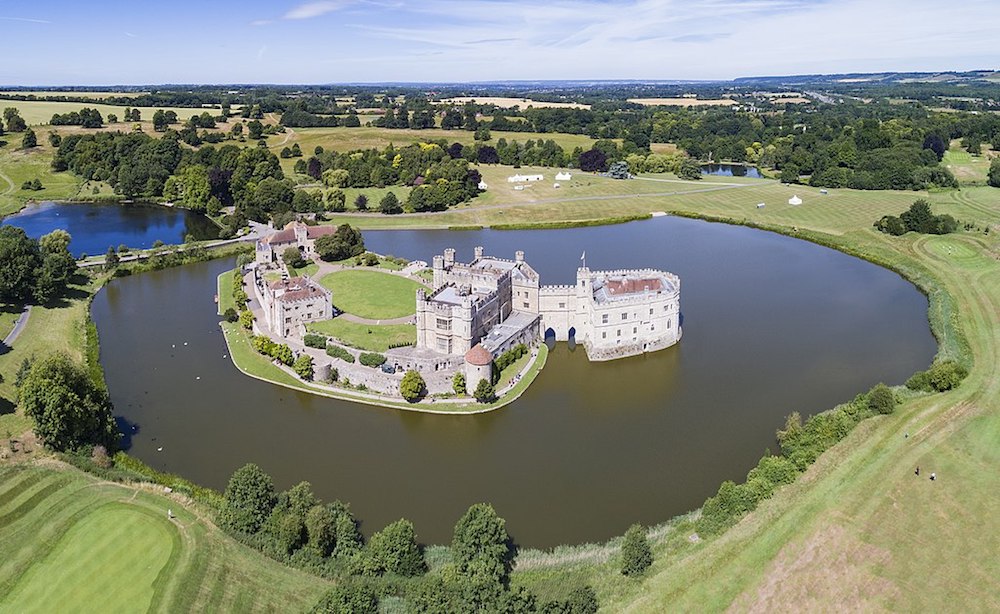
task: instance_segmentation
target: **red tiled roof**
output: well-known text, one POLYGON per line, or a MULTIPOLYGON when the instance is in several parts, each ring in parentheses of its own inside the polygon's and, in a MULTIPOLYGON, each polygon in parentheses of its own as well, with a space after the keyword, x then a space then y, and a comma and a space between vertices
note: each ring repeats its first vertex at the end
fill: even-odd
POLYGON ((625 278, 626 279, 608 280, 607 285, 608 294, 614 296, 628 294, 641 293, 645 291, 659 291, 663 288, 660 278, 635 279, 625 278))
POLYGON ((336 227, 332 226, 307 226, 307 237, 311 239, 317 238, 322 236, 331 235, 336 232, 336 227))
POLYGON ((268 244, 272 245, 284 243, 291 243, 296 241, 295 232, 293 228, 287 228, 271 235, 265 239, 268 244))
POLYGON ((478 344, 471 348, 465 355, 465 361, 476 366, 485 366, 491 364, 493 360, 491 353, 484 348, 481 344, 478 344))

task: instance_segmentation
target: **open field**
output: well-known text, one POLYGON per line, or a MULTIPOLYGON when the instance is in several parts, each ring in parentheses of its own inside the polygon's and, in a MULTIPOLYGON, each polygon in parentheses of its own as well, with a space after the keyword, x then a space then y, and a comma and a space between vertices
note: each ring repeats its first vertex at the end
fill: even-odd
POLYGON ((37 135, 39 147, 26 151, 20 149, 23 134, 18 133, 6 133, 0 140, 5 140, 9 143, 0 149, 0 217, 17 212, 30 200, 55 200, 72 198, 78 194, 82 181, 77 177, 69 173, 56 173, 51 170, 52 149, 43 133, 37 135), (44 187, 41 191, 21 190, 23 182, 38 178, 44 187))
MULTIPOLYGON (((294 128, 291 135, 275 135, 268 138, 268 148, 278 154, 283 147, 298 143, 305 156, 311 155, 317 145, 331 151, 347 151, 373 148, 382 149, 391 144, 398 146, 443 139, 450 143, 455 142, 471 145, 474 141, 474 133, 466 130, 446 130, 438 128, 418 130, 384 128, 363 126, 355 128, 342 127, 330 128, 294 128)), ((500 138, 522 142, 529 140, 553 140, 566 150, 571 151, 578 146, 586 150, 592 147, 594 140, 587 136, 561 133, 505 132, 492 132, 492 144, 500 138)), ((183 118, 187 115, 178 115, 183 118)))
POLYGON ((100 99, 111 97, 135 98, 149 92, 122 92, 100 91, 64 91, 36 90, 34 91, 0 91, 0 95, 6 95, 23 96, 30 95, 42 97, 55 96, 100 99))
POLYGON ((415 314, 415 302, 416 290, 422 286, 410 279, 389 273, 359 270, 345 270, 324 275, 318 280, 321 285, 333 292, 333 303, 337 309, 364 318, 378 320, 393 319, 415 314))
POLYGON ((0 465, 0 534, 5 554, 0 564, 0 610, 26 612, 259 611, 303 611, 309 608, 329 586, 324 580, 286 568, 227 537, 205 519, 205 511, 148 490, 103 482, 72 468, 51 461, 33 465, 0 465), (176 517, 168 519, 168 508, 176 517))
POLYGON ((559 108, 590 109, 590 105, 586 104, 569 102, 551 102, 537 101, 525 98, 497 97, 486 96, 482 97, 474 96, 476 97, 457 97, 440 100, 442 103, 460 105, 471 102, 487 105, 495 105, 502 108, 512 108, 516 106, 523 110, 529 107, 542 108, 559 108))
POLYGON ((952 172, 961 184, 968 185, 986 185, 991 160, 994 154, 989 148, 988 144, 983 144, 983 155, 975 156, 970 154, 955 140, 949 150, 945 152, 942 163, 946 168, 952 172))
POLYGON ((673 98, 631 98, 627 101, 646 106, 689 106, 693 107, 702 106, 731 106, 738 103, 734 100, 725 98, 721 99, 702 99, 694 98, 677 97, 673 98))
MULTIPOLYGON (((125 106, 111 105, 97 102, 93 103, 53 101, 38 101, 0 100, 0 107, 4 108, 11 107, 17 108, 22 116, 29 125, 41 125, 48 124, 54 113, 62 114, 74 111, 79 111, 82 107, 96 108, 106 120, 109 112, 117 115, 121 123, 123 119, 125 106)), ((154 112, 159 109, 166 111, 174 110, 182 121, 206 111, 212 112, 211 109, 180 107, 139 107, 141 114, 141 120, 150 121, 154 112)), ((123 122, 118 129, 125 129, 132 124, 123 122)))
POLYGON ((338 339, 345 344, 363 350, 378 352, 385 352, 392 346, 397 346, 408 343, 412 344, 416 343, 416 326, 412 324, 372 325, 351 322, 341 317, 308 324, 307 330, 338 339))

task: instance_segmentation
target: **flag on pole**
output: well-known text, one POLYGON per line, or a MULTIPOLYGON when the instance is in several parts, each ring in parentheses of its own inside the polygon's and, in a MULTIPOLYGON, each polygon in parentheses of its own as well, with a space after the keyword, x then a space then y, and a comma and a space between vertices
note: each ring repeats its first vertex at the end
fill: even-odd
POLYGON ((585 250, 584 250, 581 256, 582 267, 585 268, 586 268, 586 263, 585 258, 586 254, 585 250))

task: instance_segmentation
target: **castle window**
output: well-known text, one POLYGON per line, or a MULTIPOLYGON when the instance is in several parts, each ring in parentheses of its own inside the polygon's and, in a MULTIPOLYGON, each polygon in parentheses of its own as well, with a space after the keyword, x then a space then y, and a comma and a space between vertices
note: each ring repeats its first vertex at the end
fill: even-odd
POLYGON ((633 327, 633 334, 637 334, 637 327, 633 327))
POLYGON ((602 333, 602 339, 606 339, 607 337, 607 332, 605 331, 603 332, 602 333))
POLYGON ((626 321, 627 319, 627 313, 622 313, 621 315, 621 319, 622 321, 626 321))
POLYGON ((672 322, 669 318, 666 323, 666 328, 669 329, 670 329, 672 325, 672 322))
POLYGON ((436 320, 437 328, 443 330, 451 330, 451 320, 444 318, 437 318, 436 320))
POLYGON ((524 301, 523 306, 524 309, 528 309, 529 307, 529 303, 524 301))
POLYGON ((609 315, 607 314, 603 314, 602 317, 602 322, 603 324, 607 324, 609 320, 609 315))
POLYGON ((565 309, 566 305, 566 303, 564 302, 560 302, 559 304, 559 308, 561 309, 565 309))
POLYGON ((621 329, 619 329, 615 332, 617 332, 617 337, 621 337, 621 329))
POLYGON ((652 309, 651 307, 649 310, 649 315, 653 315, 654 311, 653 307, 652 309))

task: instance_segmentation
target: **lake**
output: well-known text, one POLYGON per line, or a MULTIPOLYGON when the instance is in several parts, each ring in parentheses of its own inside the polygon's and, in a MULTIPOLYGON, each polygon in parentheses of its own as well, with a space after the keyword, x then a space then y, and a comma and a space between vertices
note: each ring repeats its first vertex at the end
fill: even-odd
POLYGON ((206 240, 218 238, 218 226, 205 216, 186 209, 144 204, 66 203, 43 202, 30 205, 17 214, 3 219, 4 223, 23 228, 30 237, 37 238, 56 229, 68 230, 72 238, 70 250, 75 256, 104 254, 110 245, 117 249, 122 244, 134 249, 149 249, 158 240, 166 244, 181 244, 187 235, 192 235, 195 240, 206 240))
POLYGON ((756 167, 736 164, 708 164, 701 167, 703 175, 724 176, 748 177, 755 178, 762 178, 763 176, 756 167))
POLYGON ((830 408, 881 381, 896 385, 930 363, 937 348, 928 327, 926 298, 897 274, 824 247, 768 232, 680 218, 664 217, 622 225, 545 231, 389 231, 364 233, 369 249, 428 261, 447 246, 456 247, 459 259, 470 260, 475 245, 504 258, 521 248, 545 284, 572 283, 584 249, 591 269, 649 266, 676 272, 682 280, 683 339, 677 346, 651 355, 603 363, 588 363, 584 350, 558 343, 542 373, 520 400, 496 412, 472 416, 429 415, 365 406, 295 392, 242 376, 230 362, 213 301, 217 275, 233 266, 233 260, 207 262, 114 280, 96 296, 91 310, 100 333, 101 358, 116 411, 133 426, 130 452, 155 467, 221 490, 234 470, 248 461, 260 464, 282 489, 306 479, 322 499, 348 501, 368 534, 403 516, 413 521, 421 542, 448 543, 455 522, 472 502, 491 501, 519 544, 536 547, 604 540, 622 533, 633 521, 651 525, 696 508, 726 479, 741 480, 766 449, 777 450, 774 433, 792 410, 806 415, 830 408))

